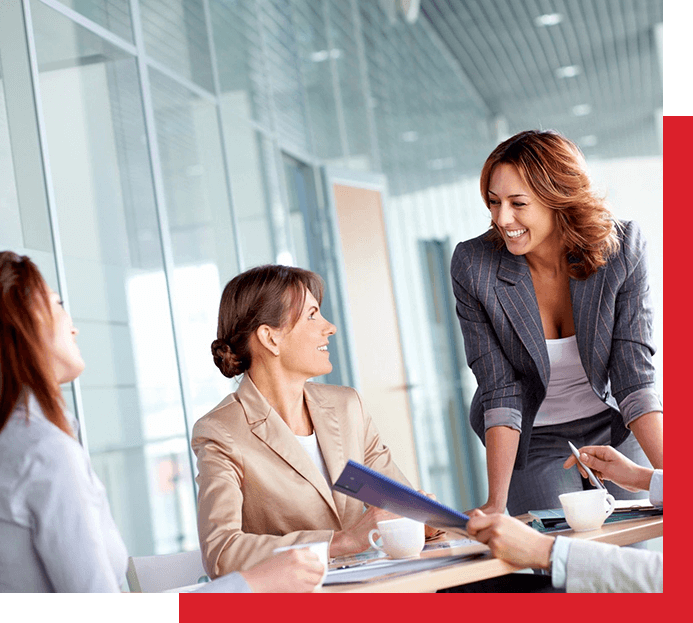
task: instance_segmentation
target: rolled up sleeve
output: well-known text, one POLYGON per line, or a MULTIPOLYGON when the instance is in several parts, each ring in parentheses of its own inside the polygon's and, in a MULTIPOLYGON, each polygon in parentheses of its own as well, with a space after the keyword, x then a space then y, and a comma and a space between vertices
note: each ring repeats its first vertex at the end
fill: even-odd
POLYGON ((517 409, 501 407, 486 410, 484 414, 485 424, 485 430, 498 426, 504 426, 509 427, 521 433, 522 414, 517 409))
POLYGON ((655 390, 651 388, 644 388, 635 391, 628 395, 619 405, 625 426, 629 428, 633 421, 646 413, 655 412, 663 412, 662 403, 659 396, 655 390))
POLYGON ((473 293, 474 288, 467 260, 461 253, 456 252, 451 269, 452 283, 456 301, 456 310, 464 340, 465 351, 467 362, 474 374, 479 386, 481 403, 485 414, 485 429, 500 425, 509 426, 519 431, 521 425, 522 387, 516 371, 505 355, 485 308, 473 293))

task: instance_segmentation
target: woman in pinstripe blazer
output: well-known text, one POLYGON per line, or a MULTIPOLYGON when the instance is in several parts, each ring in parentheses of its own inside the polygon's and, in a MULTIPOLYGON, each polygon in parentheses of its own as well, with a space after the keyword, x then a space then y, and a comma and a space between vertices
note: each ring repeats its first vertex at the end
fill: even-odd
MULTIPOLYGON (((635 222, 616 222, 601 199, 593 194, 579 148, 556 132, 526 131, 501 143, 488 158, 481 173, 481 192, 493 219, 491 229, 483 235, 459 244, 453 255, 451 274, 467 358, 479 384, 469 413, 472 426, 486 446, 490 497, 480 508, 486 513, 508 510, 513 516, 535 509, 560 507, 558 494, 591 486, 576 471, 560 469, 570 453, 567 440, 579 446, 610 444, 636 462, 662 468, 662 406, 654 385, 652 322, 644 238, 635 222)), ((616 498, 629 498, 627 491, 616 489, 616 498)))

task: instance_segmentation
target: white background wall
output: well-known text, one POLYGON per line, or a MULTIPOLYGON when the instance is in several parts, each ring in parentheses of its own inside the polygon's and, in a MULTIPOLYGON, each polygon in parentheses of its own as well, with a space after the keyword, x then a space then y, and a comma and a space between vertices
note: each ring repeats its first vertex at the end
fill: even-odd
POLYGON ((654 361, 657 371, 658 391, 663 394, 663 157, 625 159, 587 162, 595 187, 605 194, 611 208, 618 218, 637 221, 641 228, 648 242, 649 278, 655 310, 654 328, 655 332, 655 342, 658 348, 654 361))

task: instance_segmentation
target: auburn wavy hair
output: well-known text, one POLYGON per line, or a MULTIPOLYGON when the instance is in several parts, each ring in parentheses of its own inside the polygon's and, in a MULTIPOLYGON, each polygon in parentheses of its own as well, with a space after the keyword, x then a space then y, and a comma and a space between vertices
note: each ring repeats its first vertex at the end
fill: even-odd
MULTIPOLYGON (((557 132, 550 130, 545 131, 532 130, 519 133, 498 145, 488 157, 481 171, 480 186, 482 198, 489 209, 489 186, 492 173, 496 165, 503 163, 513 164, 522 179, 541 203, 554 211, 559 232, 563 239, 570 262, 570 276, 577 279, 585 279, 595 273, 619 247, 617 224, 604 199, 594 193, 586 171, 584 157, 577 145, 557 132)), ((503 236, 493 222, 489 235, 500 247, 504 245, 503 236)))
POLYGON ((30 392, 35 396, 46 418, 67 434, 73 437, 73 433, 64 415, 64 400, 46 346, 46 321, 51 318, 51 311, 48 287, 36 265, 26 256, 22 256, 10 251, 0 252, 0 432, 19 402, 23 401, 28 410, 28 399, 30 392))

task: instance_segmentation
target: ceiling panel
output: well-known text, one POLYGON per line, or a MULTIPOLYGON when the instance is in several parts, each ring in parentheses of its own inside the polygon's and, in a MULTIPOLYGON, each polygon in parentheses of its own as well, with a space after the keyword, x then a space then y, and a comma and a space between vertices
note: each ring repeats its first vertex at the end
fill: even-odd
POLYGON ((656 117, 662 106, 662 80, 655 28, 663 19, 662 0, 422 0, 419 19, 427 20, 473 84, 493 115, 506 119, 508 133, 534 128, 555 128, 578 142, 587 156, 608 158, 662 154, 656 117), (547 25, 537 24, 541 16, 547 25))

